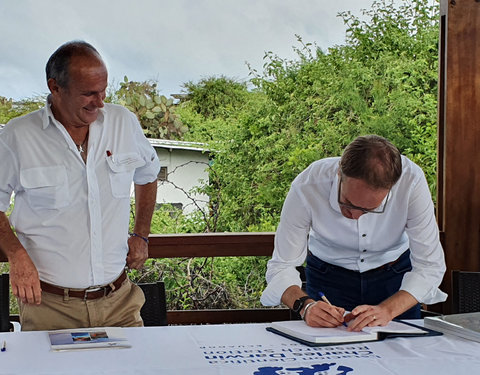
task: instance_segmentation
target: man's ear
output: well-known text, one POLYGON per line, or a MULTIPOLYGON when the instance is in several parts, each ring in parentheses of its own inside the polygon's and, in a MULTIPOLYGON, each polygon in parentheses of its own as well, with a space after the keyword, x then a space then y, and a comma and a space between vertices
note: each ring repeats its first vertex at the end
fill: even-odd
POLYGON ((55 79, 54 78, 50 78, 49 80, 48 78, 47 84, 50 91, 53 95, 58 94, 60 87, 57 83, 55 79))

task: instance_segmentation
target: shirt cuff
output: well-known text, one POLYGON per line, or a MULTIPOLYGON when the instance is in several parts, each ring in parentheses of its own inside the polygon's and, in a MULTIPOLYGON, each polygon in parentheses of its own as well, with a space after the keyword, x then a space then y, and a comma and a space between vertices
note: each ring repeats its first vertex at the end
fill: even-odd
POLYGON ((10 205, 11 194, 5 193, 1 191, 0 192, 0 210, 1 212, 5 212, 9 209, 10 205))
POLYGON ((400 290, 403 290, 409 293, 420 303, 426 304, 428 305, 443 302, 447 299, 448 295, 435 286, 433 286, 425 280, 422 276, 411 273, 407 273, 404 277, 400 290))
POLYGON ((294 268, 291 270, 284 270, 271 279, 266 288, 263 292, 260 301, 264 306, 276 306, 281 304, 281 298, 286 289, 293 285, 302 286, 298 271, 294 268))
POLYGON ((150 183, 156 180, 158 176, 158 173, 160 169, 160 163, 156 155, 153 160, 145 166, 140 168, 136 169, 134 176, 134 183, 138 185, 142 185, 150 183))

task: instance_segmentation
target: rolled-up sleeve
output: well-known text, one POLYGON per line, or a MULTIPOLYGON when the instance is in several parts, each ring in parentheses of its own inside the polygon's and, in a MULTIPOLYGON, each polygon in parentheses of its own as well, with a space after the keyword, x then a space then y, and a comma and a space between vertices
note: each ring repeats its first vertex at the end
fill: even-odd
POLYGON ((141 127, 135 115, 131 114, 133 117, 132 119, 135 123, 134 135, 138 152, 145 163, 143 166, 136 169, 133 178, 134 183, 140 185, 144 185, 152 182, 156 180, 160 169, 160 163, 156 151, 145 136, 141 127))
POLYGON ((445 301, 448 295, 441 291, 439 287, 444 275, 446 268, 443 249, 439 240, 439 232, 434 213, 433 204, 426 179, 422 173, 420 178, 414 188, 409 202, 406 232, 409 238, 411 254, 412 271, 405 274, 400 289, 408 292, 417 299, 420 303, 431 304, 445 301))
POLYGON ((282 295, 287 288, 293 285, 301 286, 302 283, 298 272, 295 267, 303 264, 306 258, 307 252, 307 239, 311 223, 310 212, 304 204, 292 185, 292 189, 289 192, 283 206, 279 225, 276 231, 274 249, 272 259, 268 262, 266 276, 267 286, 262 295, 260 300, 263 305, 268 306, 274 306, 280 304, 282 295))
POLYGON ((18 178, 15 173, 15 167, 17 164, 14 154, 4 141, 0 135, 0 159, 2 162, 2 166, 0 169, 0 211, 3 212, 7 211, 10 205, 11 196, 14 189, 16 185, 18 178))

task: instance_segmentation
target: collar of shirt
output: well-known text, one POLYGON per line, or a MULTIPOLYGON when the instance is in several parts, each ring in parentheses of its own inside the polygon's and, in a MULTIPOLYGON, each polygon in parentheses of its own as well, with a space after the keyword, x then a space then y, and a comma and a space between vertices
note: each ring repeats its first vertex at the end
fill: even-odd
MULTIPOLYGON (((62 124, 55 118, 51 109, 51 94, 47 96, 45 103, 45 107, 43 108, 42 119, 42 125, 43 129, 45 129, 51 124, 53 124, 58 127, 58 126, 62 124)), ((100 108, 99 110, 99 114, 96 121, 94 122, 98 122, 102 123, 104 122, 105 112, 105 108, 100 108)))

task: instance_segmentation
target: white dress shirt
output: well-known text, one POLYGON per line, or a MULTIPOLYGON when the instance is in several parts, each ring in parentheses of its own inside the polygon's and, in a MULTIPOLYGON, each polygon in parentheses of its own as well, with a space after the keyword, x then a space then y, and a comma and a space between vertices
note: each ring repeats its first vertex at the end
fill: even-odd
POLYGON ((340 158, 326 158, 313 163, 295 178, 283 206, 279 225, 276 232, 274 250, 272 258, 268 263, 266 278, 268 284, 261 297, 262 304, 269 306, 280 304, 282 295, 287 288, 293 285, 301 286, 301 280, 295 267, 303 264, 307 255, 307 248, 314 255, 324 261, 351 270, 363 272, 373 269, 398 259, 401 254, 410 248, 411 252, 412 271, 405 274, 400 289, 408 292, 422 303, 431 304, 444 301, 447 295, 438 289, 446 269, 443 250, 439 240, 439 233, 434 214, 434 208, 427 182, 421 168, 402 155, 402 173, 398 182, 392 187, 385 212, 381 214, 369 213, 364 214, 357 220, 347 218, 342 215, 338 202, 338 170, 340 158))
POLYGON ((97 120, 90 125, 89 132, 87 160, 85 165, 76 146, 64 127, 54 117, 48 103, 46 107, 22 117, 11 120, 0 134, 0 211, 5 211, 9 208, 11 193, 15 192, 15 205, 10 220, 20 241, 36 266, 41 280, 64 287, 79 288, 106 284, 116 279, 126 265, 130 204, 130 193, 132 181, 141 185, 155 181, 159 170, 159 162, 155 151, 146 138, 135 115, 121 106, 110 104, 101 109, 97 120))

